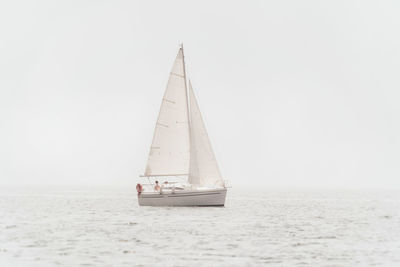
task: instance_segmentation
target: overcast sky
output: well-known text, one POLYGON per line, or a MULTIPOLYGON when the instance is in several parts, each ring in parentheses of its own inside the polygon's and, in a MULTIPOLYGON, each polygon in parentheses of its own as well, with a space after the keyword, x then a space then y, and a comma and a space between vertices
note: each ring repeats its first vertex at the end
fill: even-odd
POLYGON ((30 185, 35 184, 135 184, 144 170, 159 108, 170 70, 180 42, 184 42, 187 68, 223 175, 235 188, 247 184, 258 186, 354 188, 365 187, 400 188, 400 1, 394 1, 146 1, 2 1, 0 5, 0 184, 30 185))

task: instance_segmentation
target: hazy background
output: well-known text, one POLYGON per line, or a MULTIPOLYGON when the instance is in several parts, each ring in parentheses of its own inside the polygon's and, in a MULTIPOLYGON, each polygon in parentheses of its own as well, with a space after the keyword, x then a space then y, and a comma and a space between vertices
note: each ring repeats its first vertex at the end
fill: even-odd
POLYGON ((400 2, 394 1, 291 1, 5 1, 0 2, 0 184, 24 185, 47 184, 81 184, 92 185, 135 184, 144 170, 155 123, 167 79, 180 42, 184 43, 188 72, 193 84, 223 176, 235 187, 247 184, 267 187, 284 186, 360 188, 365 187, 400 188, 400 15, 400 2))

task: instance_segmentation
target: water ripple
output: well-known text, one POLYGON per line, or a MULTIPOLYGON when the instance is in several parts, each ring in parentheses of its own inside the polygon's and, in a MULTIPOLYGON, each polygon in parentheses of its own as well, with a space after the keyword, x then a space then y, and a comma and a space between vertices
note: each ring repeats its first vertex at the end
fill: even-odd
POLYGON ((163 266, 252 266, 256 265, 289 266, 366 266, 400 265, 400 198, 398 194, 377 193, 309 192, 241 192, 229 191, 226 208, 175 208, 137 207, 135 191, 122 188, 110 190, 82 190, 60 189, 26 193, 0 190, 0 266, 7 266, 163 266))

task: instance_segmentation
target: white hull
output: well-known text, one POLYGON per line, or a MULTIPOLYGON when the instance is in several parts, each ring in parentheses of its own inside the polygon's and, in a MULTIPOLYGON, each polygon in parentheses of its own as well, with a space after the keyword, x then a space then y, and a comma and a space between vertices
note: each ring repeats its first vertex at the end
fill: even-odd
POLYGON ((227 190, 225 187, 220 189, 193 190, 186 190, 171 192, 172 191, 164 192, 153 192, 149 193, 145 192, 138 194, 138 202, 140 206, 224 206, 225 202, 226 194, 227 190))

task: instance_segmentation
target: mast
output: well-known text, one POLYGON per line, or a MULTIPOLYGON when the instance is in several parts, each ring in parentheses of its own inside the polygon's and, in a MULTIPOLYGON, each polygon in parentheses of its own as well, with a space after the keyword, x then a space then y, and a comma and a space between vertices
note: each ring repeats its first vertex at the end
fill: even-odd
MULTIPOLYGON (((189 99, 187 82, 185 60, 184 54, 183 43, 180 44, 180 49, 182 50, 183 66, 184 77, 185 83, 186 104, 187 108, 187 117, 188 125, 189 143, 189 161, 190 163, 191 146, 191 127, 189 111, 189 99)), ((189 169, 188 171, 188 181, 189 179, 189 169)))
POLYGON ((185 83, 185 90, 187 102, 186 101, 187 107, 187 118, 189 126, 189 134, 190 132, 190 128, 189 111, 189 99, 188 94, 187 79, 186 72, 185 59, 184 54, 183 43, 180 44, 180 49, 182 50, 183 64, 184 77, 185 83))

